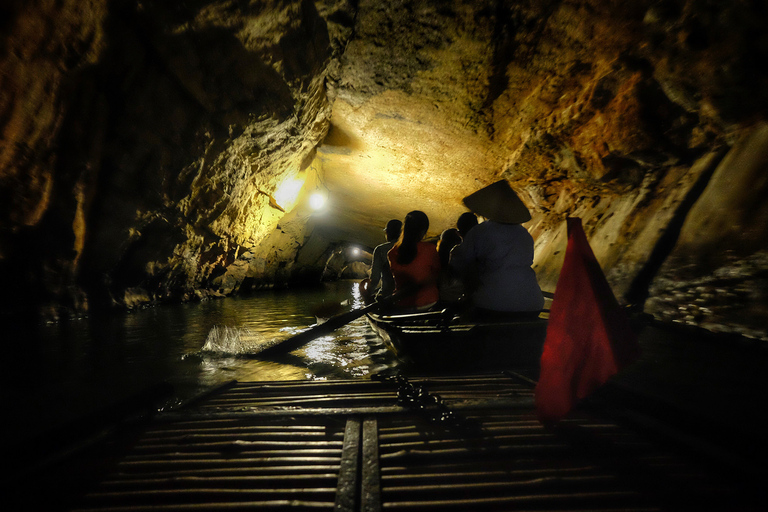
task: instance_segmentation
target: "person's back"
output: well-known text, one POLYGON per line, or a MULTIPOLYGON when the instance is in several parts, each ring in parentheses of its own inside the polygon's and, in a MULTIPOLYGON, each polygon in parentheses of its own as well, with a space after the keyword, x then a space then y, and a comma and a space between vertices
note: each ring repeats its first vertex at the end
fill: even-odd
POLYGON ((435 245, 427 242, 418 242, 416 257, 410 262, 406 264, 398 264, 399 247, 394 247, 389 253, 390 263, 396 284, 396 290, 406 290, 412 287, 418 287, 415 293, 402 299, 397 305, 401 307, 415 307, 420 308, 430 306, 438 301, 439 295, 437 284, 440 273, 440 266, 435 245))
POLYGON ((474 227, 467 235, 462 244, 455 248, 451 255, 451 266, 460 272, 465 272, 474 265, 478 282, 472 294, 472 301, 476 307, 496 311, 538 311, 543 308, 544 300, 534 272, 531 266, 533 262, 533 239, 525 228, 518 224, 504 224, 491 221, 486 221, 474 227))
POLYGON ((428 217, 422 211, 412 211, 406 217, 400 239, 388 253, 388 257, 395 283, 396 291, 410 291, 414 292, 399 301, 396 306, 406 308, 427 308, 436 303, 439 298, 437 284, 440 273, 440 262, 435 245, 421 241, 427 230, 429 225, 428 217))
POLYGON ((474 213, 489 220, 471 228, 461 244, 451 252, 450 266, 463 276, 472 275, 475 280, 471 297, 473 304, 480 312, 519 312, 532 313, 540 311, 545 302, 532 267, 534 253, 532 237, 521 224, 531 219, 530 213, 505 180, 500 180, 464 198, 465 205, 474 213))
POLYGON ((447 229, 442 232, 437 246, 437 250, 441 266, 440 278, 438 284, 440 302, 446 304, 452 304, 456 303, 463 297, 465 289, 463 281, 455 274, 449 266, 450 255, 452 250, 463 241, 458 229, 447 229))
POLYGON ((392 274, 387 255, 394 245, 400 234, 402 225, 401 221, 394 219, 388 222, 384 230, 387 242, 381 244, 374 249, 372 257, 370 284, 370 289, 375 290, 380 283, 380 288, 376 295, 378 297, 385 297, 393 293, 395 288, 395 283, 392 274))
POLYGON ((391 294, 394 290, 394 279, 387 258, 387 254, 394 245, 394 242, 386 242, 374 248, 371 271, 371 288, 375 290, 377 286, 380 286, 376 296, 386 296, 391 294))

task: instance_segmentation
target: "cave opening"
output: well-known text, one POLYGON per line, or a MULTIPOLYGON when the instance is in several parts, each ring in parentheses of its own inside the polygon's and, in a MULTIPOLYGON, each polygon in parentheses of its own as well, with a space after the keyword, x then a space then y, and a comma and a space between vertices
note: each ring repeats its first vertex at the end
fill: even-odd
POLYGON ((43 427, 33 409, 42 402, 58 420, 134 392, 138 384, 173 378, 191 385, 190 394, 225 379, 354 380, 401 366, 361 324, 277 360, 239 357, 226 348, 294 334, 320 320, 319 305, 334 313, 359 304, 357 282, 366 277, 386 223, 419 209, 429 215, 428 241, 433 242, 467 211, 462 199, 489 184, 505 179, 533 216, 524 226, 534 241, 534 271, 543 290, 555 293, 567 242, 566 218, 578 217, 615 296, 642 319, 664 328, 645 344, 647 364, 626 377, 657 396, 672 395, 716 416, 723 410, 741 426, 753 428, 765 393, 765 342, 768 338, 768 89, 766 3, 633 0, 526 1, 522 0, 357 0, 35 1, 9 0, 0 5, 0 320, 12 338, 10 379, 28 384, 29 395, 12 396, 17 432, 43 427), (213 355, 203 350, 215 327, 219 337, 213 355))

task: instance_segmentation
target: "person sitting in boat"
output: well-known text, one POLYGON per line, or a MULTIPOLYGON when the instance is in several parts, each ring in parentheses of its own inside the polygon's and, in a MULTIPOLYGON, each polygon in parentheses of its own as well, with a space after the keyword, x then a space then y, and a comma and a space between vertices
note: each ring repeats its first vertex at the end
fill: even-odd
POLYGON ((458 232, 462 239, 465 238, 470 229, 474 227, 479 223, 475 214, 471 212, 465 212, 458 217, 456 225, 458 232))
POLYGON ((438 284, 440 302, 446 305, 457 304, 464 294, 464 286, 462 281, 452 270, 449 266, 449 262, 451 251, 463 241, 458 229, 451 228, 443 231, 440 236, 437 246, 437 250, 441 266, 440 278, 438 284))
POLYGON ((397 219, 391 219, 385 226, 384 231, 386 242, 375 247, 373 252, 370 278, 366 285, 368 296, 374 296, 377 298, 389 296, 393 293, 395 286, 387 255, 401 234, 402 222, 397 219))
POLYGON ((464 198, 464 204, 472 211, 485 220, 470 230, 461 244, 451 252, 450 267, 463 276, 475 274, 477 281, 470 295, 477 316, 488 318, 508 316, 511 312, 517 316, 536 315, 543 309, 544 299, 535 274, 531 266, 533 262, 533 238, 521 224, 531 219, 529 211, 504 179, 486 187, 464 198))
POLYGON ((440 274, 440 263, 435 244, 421 241, 427 232, 429 225, 428 217, 424 212, 416 210, 408 213, 405 219, 400 237, 388 254, 388 258, 395 283, 395 292, 402 291, 409 293, 395 304, 399 308, 410 308, 418 310, 427 310, 439 300, 439 293, 437 284, 440 274))

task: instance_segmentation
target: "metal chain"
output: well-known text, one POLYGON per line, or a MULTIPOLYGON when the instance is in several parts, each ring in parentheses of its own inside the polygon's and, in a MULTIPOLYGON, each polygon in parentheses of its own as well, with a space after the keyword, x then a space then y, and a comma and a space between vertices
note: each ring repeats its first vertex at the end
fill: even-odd
POLYGON ((464 430, 468 433, 478 434, 482 427, 477 421, 460 416, 450 409, 439 394, 431 393, 421 385, 412 383, 407 377, 399 374, 383 376, 375 374, 372 379, 393 383, 397 385, 397 399, 399 405, 420 411, 425 414, 431 423, 447 428, 464 430))

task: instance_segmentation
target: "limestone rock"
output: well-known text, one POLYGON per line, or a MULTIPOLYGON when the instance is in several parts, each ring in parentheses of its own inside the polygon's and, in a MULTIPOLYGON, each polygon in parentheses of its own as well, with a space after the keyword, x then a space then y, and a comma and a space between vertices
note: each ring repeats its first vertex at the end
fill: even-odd
POLYGON ((768 303, 764 291, 766 241, 764 126, 768 105, 766 2, 701 2, 693 0, 542 0, 396 0, 297 0, 165 2, 110 2, 106 0, 6 1, 1 9, 0 70, 0 305, 4 312, 37 311, 52 319, 99 309, 220 296, 267 287, 319 281, 335 248, 354 243, 369 251, 382 241, 383 224, 416 208, 429 214, 431 238, 453 225, 463 210, 462 197, 498 179, 507 178, 530 208, 534 218, 526 225, 536 240, 535 269, 545 290, 554 289, 565 247, 565 217, 580 216, 596 254, 621 301, 647 305, 658 317, 759 334, 768 303), (314 191, 328 198, 325 210, 311 211, 306 203, 314 191))

